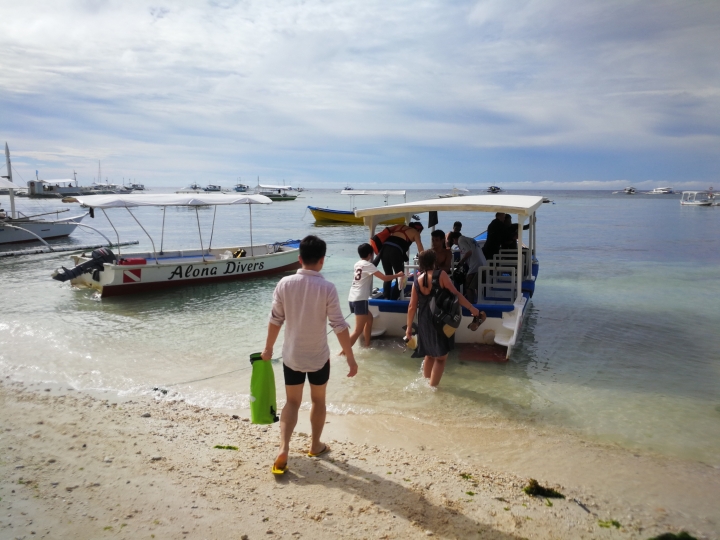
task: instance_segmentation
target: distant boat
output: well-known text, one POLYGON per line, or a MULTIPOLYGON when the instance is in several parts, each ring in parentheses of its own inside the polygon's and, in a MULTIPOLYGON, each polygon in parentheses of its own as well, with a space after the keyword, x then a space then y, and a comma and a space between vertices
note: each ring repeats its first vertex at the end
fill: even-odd
POLYGON ((453 187, 450 193, 442 194, 437 197, 442 198, 447 198, 464 196, 465 194, 469 192, 469 190, 461 188, 453 187))
POLYGON ((244 184, 238 183, 233 188, 235 192, 246 192, 250 189, 249 186, 244 184))
POLYGON ((204 188, 204 191, 209 192, 222 192, 223 188, 219 185, 217 185, 209 184, 208 186, 204 188))
POLYGON ((636 194, 636 189, 633 187, 627 187, 623 189, 625 190, 618 191, 614 191, 613 194, 616 194, 620 193, 629 195, 633 195, 636 194))
POLYGON ((650 191, 645 193, 648 194, 654 195, 657 194, 674 194, 673 188, 671 187, 657 187, 650 191))
POLYGON ((176 192, 177 194, 188 193, 200 193, 205 191, 203 187, 196 183, 193 183, 188 186, 181 189, 176 192))
MULTIPOLYGON (((402 196, 406 201, 406 192, 403 190, 394 191, 384 190, 344 190, 340 193, 350 196, 352 210, 339 210, 310 206, 306 207, 311 211, 317 222, 333 222, 362 225, 364 223, 363 219, 355 216, 354 197, 362 195, 370 195, 383 196, 387 205, 389 196, 402 196)), ((382 224, 400 224, 405 222, 405 217, 395 217, 378 222, 382 224)))
POLYGON ((136 191, 142 191, 146 190, 145 186, 143 184, 135 183, 131 183, 129 186, 131 190, 136 191))
POLYGON ((680 202, 681 205, 690 206, 713 206, 713 197, 711 192, 705 191, 683 191, 680 202))
POLYGON ((500 193, 504 191, 502 188, 493 185, 488 187, 487 192, 495 194, 496 193, 500 193))
POLYGON ((262 185, 258 184, 256 188, 256 194, 263 195, 269 198, 273 201, 294 201, 297 197, 297 195, 288 193, 288 190, 292 190, 292 187, 286 186, 262 185))
POLYGON ((41 216, 56 215, 60 212, 50 212, 38 214, 31 216, 26 216, 16 210, 14 201, 15 191, 22 189, 12 182, 12 170, 9 149, 6 142, 5 149, 7 175, 0 178, 0 188, 8 189, 10 197, 10 214, 0 208, 0 244, 16 243, 38 241, 43 242, 47 239, 69 236, 88 213, 63 219, 36 219, 41 216))

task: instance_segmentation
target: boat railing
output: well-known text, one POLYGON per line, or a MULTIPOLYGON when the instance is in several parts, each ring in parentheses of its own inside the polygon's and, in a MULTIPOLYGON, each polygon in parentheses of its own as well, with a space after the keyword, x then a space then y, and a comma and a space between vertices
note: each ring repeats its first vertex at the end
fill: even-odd
POLYGON ((516 268, 507 266, 499 267, 495 265, 478 267, 478 299, 477 303, 495 303, 512 304, 515 300, 517 291, 516 268))

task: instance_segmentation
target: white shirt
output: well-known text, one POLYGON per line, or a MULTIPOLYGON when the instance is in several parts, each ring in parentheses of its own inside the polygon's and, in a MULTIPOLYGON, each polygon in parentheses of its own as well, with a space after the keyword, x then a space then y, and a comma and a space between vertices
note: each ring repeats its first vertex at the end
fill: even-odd
POLYGON ((326 322, 329 318, 329 325, 337 335, 349 327, 342 314, 336 287, 316 271, 299 269, 296 274, 282 278, 274 290, 272 309, 269 319, 270 323, 281 326, 286 322, 285 333, 282 351, 283 363, 294 370, 304 372, 314 372, 322 368, 329 359, 330 353, 327 338, 326 322))
POLYGON ((368 300, 372 293, 373 273, 378 272, 378 268, 370 262, 365 260, 359 260, 354 266, 353 280, 348 299, 350 302, 368 300))
POLYGON ((461 251, 461 255, 464 257, 469 250, 471 254, 466 261, 469 267, 468 274, 472 274, 477 272, 480 266, 486 266, 487 262, 482 251, 471 237, 460 236, 458 239, 458 246, 461 251))

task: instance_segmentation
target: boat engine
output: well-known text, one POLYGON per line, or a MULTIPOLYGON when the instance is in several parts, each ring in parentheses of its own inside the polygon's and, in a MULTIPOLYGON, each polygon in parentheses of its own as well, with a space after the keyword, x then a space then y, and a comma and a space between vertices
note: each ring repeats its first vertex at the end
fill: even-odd
POLYGON ((53 279, 63 282, 76 278, 83 274, 104 270, 104 264, 108 264, 116 262, 116 256, 110 249, 104 248, 100 248, 92 251, 91 255, 91 259, 78 265, 71 269, 64 267, 55 271, 52 276, 53 279))

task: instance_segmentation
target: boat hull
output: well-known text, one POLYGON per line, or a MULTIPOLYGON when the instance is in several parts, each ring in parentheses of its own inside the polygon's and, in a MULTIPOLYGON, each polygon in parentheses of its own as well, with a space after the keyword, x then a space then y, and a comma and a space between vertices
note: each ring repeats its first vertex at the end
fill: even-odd
MULTIPOLYGON (((19 220, 15 220, 7 223, 28 230, 45 240, 69 236, 77 227, 77 225, 86 215, 81 215, 60 220, 50 221, 32 221, 26 222, 19 220)), ((4 222, 0 222, 0 244, 20 243, 29 242, 38 242, 37 238, 27 232, 4 226, 4 222)))
MULTIPOLYGON (((75 286, 88 287, 98 290, 103 298, 131 294, 135 294, 173 288, 248 279, 292 271, 300 267, 297 247, 263 245, 252 247, 253 257, 249 246, 213 249, 204 261, 199 250, 166 252, 155 261, 152 253, 126 253, 122 255, 127 261, 144 260, 144 264, 109 264, 96 274, 84 274, 70 281, 75 286), (239 258, 223 259, 219 257, 227 251, 233 252, 243 248, 249 255, 239 258)), ((90 259, 88 256, 72 256, 76 266, 90 259)))
MULTIPOLYGON (((345 211, 328 209, 324 209, 316 207, 308 206, 309 209, 317 221, 327 221, 352 224, 363 225, 364 223, 363 218, 356 217, 352 211, 345 211)), ((400 217, 379 222, 382 224, 400 224, 404 223, 404 218, 400 217)))

